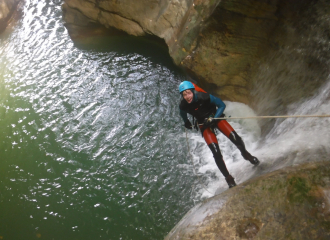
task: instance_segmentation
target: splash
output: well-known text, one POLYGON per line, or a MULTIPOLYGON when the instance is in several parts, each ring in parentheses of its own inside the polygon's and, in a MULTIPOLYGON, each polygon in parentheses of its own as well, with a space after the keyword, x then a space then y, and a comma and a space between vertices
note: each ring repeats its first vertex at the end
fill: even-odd
MULTIPOLYGON (((330 115, 330 39, 329 35, 330 27, 329 9, 327 1, 320 0, 300 12, 301 18, 286 22, 282 27, 282 35, 278 34, 276 38, 281 44, 271 51, 262 59, 254 76, 251 91, 252 101, 251 105, 254 110, 243 104, 228 102, 225 114, 233 117, 252 116, 257 115, 261 116, 292 115, 330 115)), ((222 134, 217 135, 219 145, 228 169, 238 184, 247 180, 284 167, 309 162, 327 160, 330 152, 329 141, 330 143, 329 118, 286 118, 288 119, 234 120, 228 121, 244 141, 248 150, 260 160, 261 164, 256 168, 242 158, 237 148, 222 134)), ((217 167, 211 153, 200 134, 193 133, 189 135, 194 163, 200 176, 205 187, 197 187, 195 199, 209 197, 228 189, 227 184, 217 167)))
MULTIPOLYGON (((265 137, 261 137, 261 130, 257 119, 228 120, 236 131, 243 139, 248 150, 260 159, 261 163, 257 168, 253 166, 242 158, 239 151, 223 134, 219 133, 217 137, 221 151, 229 171, 235 178, 238 184, 243 182, 251 178, 288 166, 309 162, 325 160, 330 152, 329 141, 330 143, 330 132, 328 128, 330 124, 330 118, 295 118, 277 119, 272 129, 265 137)), ((191 133, 189 136, 194 164, 198 170, 197 173, 203 176, 205 187, 201 187, 196 196, 203 198, 210 197, 226 190, 228 186, 216 165, 211 152, 205 143, 200 133, 191 133)), ((298 103, 290 104, 288 108, 287 116, 312 115, 324 115, 329 114, 330 104, 330 81, 328 81, 315 95, 298 103)), ((255 113, 247 105, 233 102, 226 102, 226 115, 235 117, 255 116, 255 113)))
MULTIPOLYGON (((196 133, 194 132, 189 134, 189 141, 191 152, 191 157, 193 160, 197 173, 204 182, 199 184, 201 185, 196 193, 196 198, 205 198, 210 197, 217 193, 224 191, 228 189, 228 185, 216 165, 212 154, 202 137, 200 132, 196 133)), ((229 170, 230 174, 234 176, 237 183, 240 183, 251 177, 255 171, 255 167, 245 160, 244 160, 236 146, 224 135, 218 131, 217 137, 222 154, 228 170, 229 170)), ((253 154, 255 153, 258 148, 261 130, 256 119, 243 119, 235 120, 233 119, 228 121, 235 130, 243 139, 248 150, 253 154)), ((244 104, 233 102, 225 102, 227 106, 225 112, 226 116, 238 117, 249 116, 255 116, 255 114, 251 108, 244 104)))

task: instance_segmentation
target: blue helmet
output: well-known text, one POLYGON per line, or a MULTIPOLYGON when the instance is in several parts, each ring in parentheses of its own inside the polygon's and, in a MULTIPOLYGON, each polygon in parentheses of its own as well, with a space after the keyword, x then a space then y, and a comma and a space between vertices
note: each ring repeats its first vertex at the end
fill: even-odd
POLYGON ((186 90, 191 89, 195 89, 194 85, 189 81, 183 81, 179 86, 179 92, 181 93, 186 90))

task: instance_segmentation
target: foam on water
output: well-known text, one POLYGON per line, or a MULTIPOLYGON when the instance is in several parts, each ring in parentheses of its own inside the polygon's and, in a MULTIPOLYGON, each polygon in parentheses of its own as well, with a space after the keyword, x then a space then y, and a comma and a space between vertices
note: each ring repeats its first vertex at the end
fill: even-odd
MULTIPOLYGON (((197 174, 199 174, 202 181, 201 186, 197 195, 203 198, 212 196, 219 191, 221 192, 229 188, 223 176, 216 165, 212 154, 202 137, 200 132, 192 132, 188 134, 191 154, 189 158, 192 158, 197 174)), ((225 136, 222 133, 218 132, 217 137, 220 149, 224 158, 224 160, 229 171, 235 178, 237 183, 240 183, 248 179, 253 171, 253 166, 241 156, 240 152, 232 142, 225 136)), ((234 119, 228 121, 235 130, 243 139, 248 150, 253 154, 257 148, 260 135, 260 128, 256 119, 234 119)), ((225 112, 226 116, 238 117, 251 116, 255 116, 253 110, 245 104, 233 102, 225 102, 227 106, 225 112)))
MULTIPOLYGON (((329 144, 330 140, 330 132, 328 128, 330 122, 330 118, 278 118, 272 130, 262 139, 261 132, 258 122, 263 120, 251 119, 233 119, 228 121, 239 135, 243 138, 247 149, 251 154, 259 158, 261 164, 257 167, 251 165, 248 161, 244 160, 236 146, 220 132, 217 135, 218 142, 227 167, 231 175, 233 175, 238 184, 252 178, 284 167, 307 162, 323 160, 324 156, 328 156, 330 152, 329 144)), ((212 154, 201 135, 200 132, 189 132, 188 137, 191 155, 189 157, 193 160, 194 166, 199 177, 199 183, 198 190, 195 197, 206 198, 222 192, 228 189, 226 181, 216 165, 212 154)), ((330 80, 312 97, 301 102, 290 105, 288 108, 287 116, 312 115, 325 115, 329 114, 330 106, 330 80)), ((233 102, 226 102, 227 107, 225 111, 226 116, 238 117, 255 116, 255 114, 251 108, 244 104, 233 102)))

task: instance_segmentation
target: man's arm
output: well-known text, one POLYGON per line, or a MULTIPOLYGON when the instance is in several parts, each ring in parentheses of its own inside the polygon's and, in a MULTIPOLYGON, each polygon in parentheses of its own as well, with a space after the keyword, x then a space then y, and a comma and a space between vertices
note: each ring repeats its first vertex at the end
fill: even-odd
POLYGON ((188 119, 187 114, 186 112, 180 109, 180 115, 185 123, 186 123, 188 119))
POLYGON ((217 106, 217 110, 215 114, 214 118, 219 118, 223 113, 226 107, 225 103, 219 98, 215 97, 214 96, 210 94, 210 102, 215 105, 217 106))
POLYGON ((191 128, 193 127, 191 123, 188 119, 187 114, 186 112, 180 109, 180 115, 182 118, 185 124, 184 123, 185 128, 189 129, 193 129, 191 128))

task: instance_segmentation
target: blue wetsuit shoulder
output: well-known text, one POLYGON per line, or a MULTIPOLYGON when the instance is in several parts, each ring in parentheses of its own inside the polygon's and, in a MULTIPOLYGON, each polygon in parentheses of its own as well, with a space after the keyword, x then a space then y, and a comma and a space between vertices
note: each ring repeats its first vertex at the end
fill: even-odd
POLYGON ((226 107, 225 103, 219 98, 216 97, 210 94, 209 93, 210 97, 210 103, 211 103, 217 106, 217 110, 215 114, 214 118, 216 118, 220 117, 223 113, 226 107))

